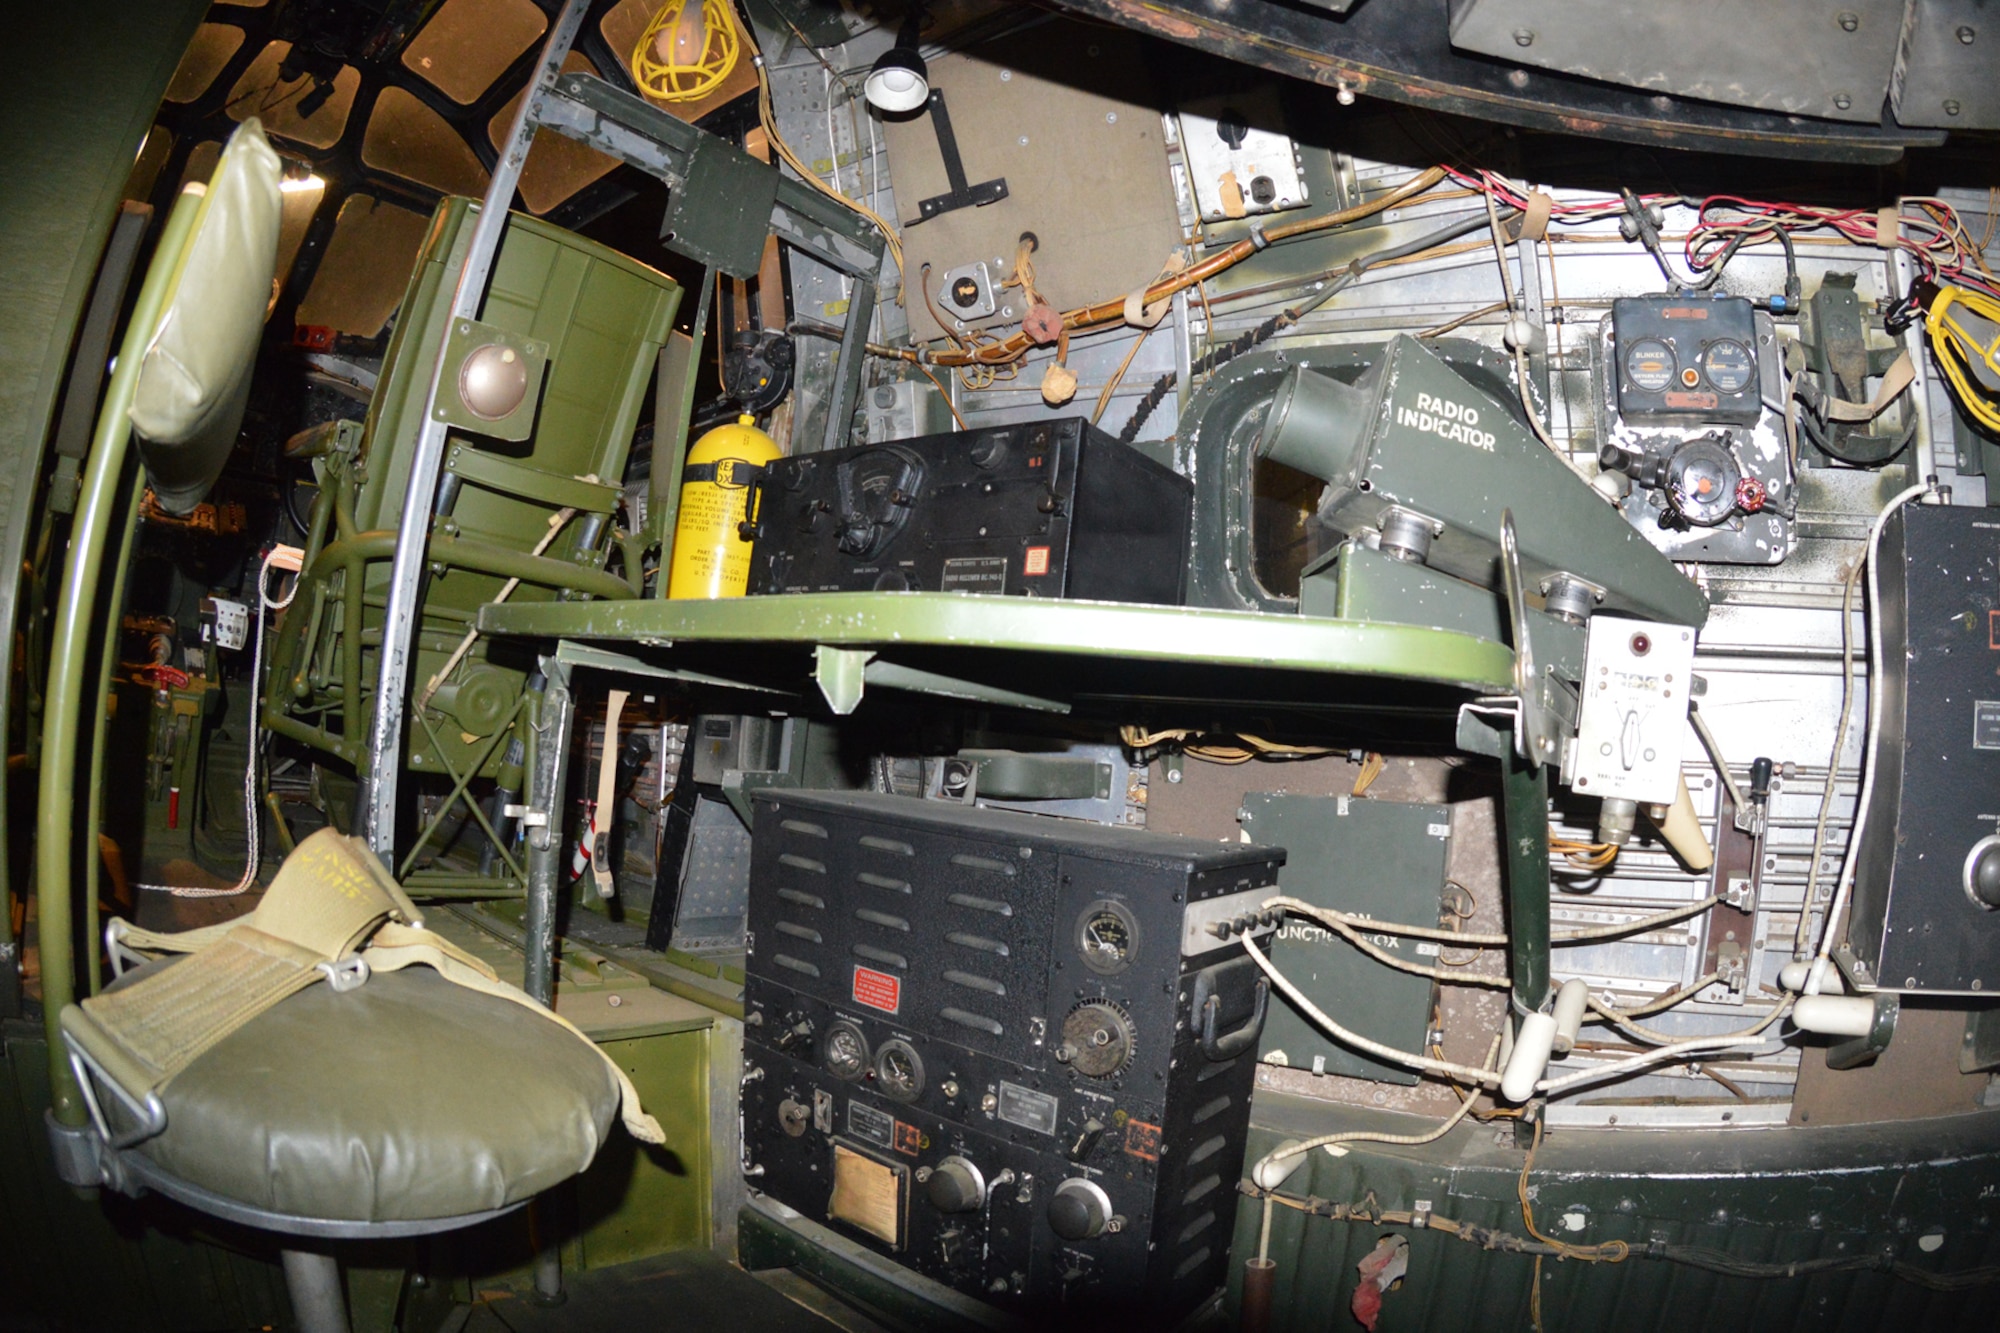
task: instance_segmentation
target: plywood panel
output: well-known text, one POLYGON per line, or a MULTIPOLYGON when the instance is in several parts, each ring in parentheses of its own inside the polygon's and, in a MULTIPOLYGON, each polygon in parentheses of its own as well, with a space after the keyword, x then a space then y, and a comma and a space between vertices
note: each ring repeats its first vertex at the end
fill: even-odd
POLYGON ((310 75, 287 81, 281 77, 281 67, 292 46, 290 42, 276 41, 269 43, 231 89, 226 108, 232 119, 240 122, 254 115, 260 118, 267 133, 296 140, 317 148, 330 148, 341 136, 360 84, 360 74, 353 66, 343 65, 334 77, 332 94, 308 113, 301 110, 317 85, 310 75))
MULTIPOLYGON (((1033 258, 1039 290, 1060 309, 1120 296, 1151 280, 1181 239, 1156 98, 1144 61, 1142 41, 1106 29, 1055 21, 931 62, 932 87, 943 90, 969 183, 1005 177, 1010 196, 986 207, 961 209, 904 229, 912 336, 923 342, 945 334, 917 294, 920 266, 930 263, 932 296, 940 297, 944 272, 981 258, 1009 277, 1019 235, 1032 230, 1042 243, 1033 258)), ((900 221, 918 216, 918 200, 947 192, 946 174, 931 116, 924 115, 884 125, 900 221)), ((1013 316, 973 322, 975 327, 1018 323, 1024 311, 1019 291, 1008 292, 1013 316)))
POLYGON ((428 224, 426 216, 356 193, 343 201, 331 242, 295 317, 298 324, 325 326, 364 338, 379 334, 401 300, 428 224))
POLYGON ((483 195, 489 175, 470 147, 450 124, 410 92, 394 86, 383 89, 376 101, 363 138, 362 159, 368 165, 448 194, 483 195))
POLYGON ((470 104, 491 86, 494 80, 547 29, 547 17, 529 0, 447 0, 404 51, 401 61, 461 105, 470 104))

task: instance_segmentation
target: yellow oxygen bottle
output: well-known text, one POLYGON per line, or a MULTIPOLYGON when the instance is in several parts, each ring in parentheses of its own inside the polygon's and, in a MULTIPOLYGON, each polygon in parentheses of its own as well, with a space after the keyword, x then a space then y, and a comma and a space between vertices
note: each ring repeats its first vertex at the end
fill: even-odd
POLYGON ((776 443, 755 425, 755 418, 745 413, 735 423, 716 427, 701 437, 689 450, 684 468, 667 596, 672 599, 737 597, 746 594, 752 545, 739 534, 739 526, 746 518, 752 483, 765 466, 783 455, 776 443))

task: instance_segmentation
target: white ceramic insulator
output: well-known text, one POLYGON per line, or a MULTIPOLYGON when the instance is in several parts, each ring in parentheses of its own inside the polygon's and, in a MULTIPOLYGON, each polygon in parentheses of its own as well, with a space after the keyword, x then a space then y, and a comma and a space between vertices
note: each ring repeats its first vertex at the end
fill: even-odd
POLYGON ((1559 989, 1553 1007, 1553 1017, 1557 1028, 1553 1048, 1556 1054, 1567 1055, 1573 1048, 1586 1013, 1589 991, 1587 983, 1577 977, 1565 981, 1559 989))
POLYGON ((1557 1030, 1557 1020, 1550 1014, 1538 1012, 1526 1016, 1521 1023, 1502 1080, 1501 1092, 1506 1101, 1516 1104, 1524 1103, 1531 1098, 1549 1063, 1557 1030))
POLYGON ((1269 1161, 1260 1161, 1253 1170, 1253 1178, 1259 1188, 1266 1191, 1276 1190, 1306 1162, 1308 1155, 1291 1151, 1299 1146, 1302 1140, 1290 1139, 1280 1145, 1278 1151, 1289 1154, 1269 1161))
POLYGON ((1546 347, 1546 337, 1541 327, 1525 316, 1517 314, 1510 318, 1503 327, 1503 341, 1510 350, 1518 349, 1529 354, 1537 354, 1546 347))
POLYGON ((1709 869, 1713 864, 1714 856, 1693 805, 1684 776, 1680 782, 1674 802, 1661 813, 1648 812, 1658 827, 1663 838, 1689 869, 1698 872, 1709 869))
POLYGON ((1868 1036, 1874 1026, 1875 1006, 1872 998, 1860 996, 1815 995, 1801 997, 1795 1004, 1792 1016, 1795 1025, 1803 1030, 1825 1035, 1856 1037, 1868 1036))
POLYGON ((1803 994, 1806 990, 1809 976, 1815 976, 1818 982, 1815 993, 1839 994, 1843 989, 1839 973, 1829 960, 1809 963, 1805 961, 1792 961, 1782 966, 1778 975, 1779 985, 1787 991, 1803 994))

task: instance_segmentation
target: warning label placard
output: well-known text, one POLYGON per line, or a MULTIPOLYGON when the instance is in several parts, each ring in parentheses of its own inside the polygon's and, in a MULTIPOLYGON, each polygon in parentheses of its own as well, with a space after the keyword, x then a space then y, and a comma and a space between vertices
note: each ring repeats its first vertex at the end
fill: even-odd
POLYGON ((854 969, 852 985, 852 997, 855 1003, 887 1013, 896 1014, 900 1008, 900 979, 894 975, 857 965, 854 969))

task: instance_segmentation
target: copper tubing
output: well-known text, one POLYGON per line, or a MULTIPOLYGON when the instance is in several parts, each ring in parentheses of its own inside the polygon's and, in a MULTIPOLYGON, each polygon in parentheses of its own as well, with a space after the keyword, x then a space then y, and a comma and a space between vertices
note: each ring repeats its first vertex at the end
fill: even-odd
POLYGON ((1277 1265, 1272 1259, 1254 1257, 1245 1261, 1240 1300, 1238 1326, 1240 1333, 1266 1333, 1269 1329, 1277 1265))
MULTIPOLYGON (((1263 244, 1246 238, 1186 270, 1148 287, 1143 304, 1152 304, 1229 269, 1271 243, 1352 223, 1376 214, 1428 190, 1446 178, 1442 168, 1430 168, 1381 197, 1341 210, 1262 231, 1263 244)), ((1025 333, 1018 332, 1005 339, 973 350, 942 351, 926 358, 929 364, 952 367, 982 364, 1003 365, 1018 359, 1034 345, 1025 333)), ((1062 317, 1064 330, 1083 330, 1121 321, 1127 298, 1121 297, 1065 312, 1062 317)), ((919 360, 914 349, 892 349, 900 359, 919 360)))

